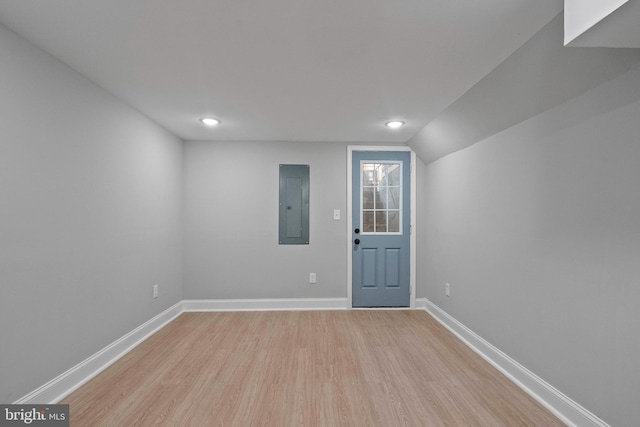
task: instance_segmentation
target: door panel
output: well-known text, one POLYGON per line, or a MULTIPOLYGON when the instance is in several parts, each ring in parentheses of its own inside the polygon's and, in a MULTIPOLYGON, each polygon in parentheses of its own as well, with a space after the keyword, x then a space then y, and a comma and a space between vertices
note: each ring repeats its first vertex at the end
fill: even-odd
POLYGON ((353 307, 409 307, 410 301, 410 152, 382 151, 378 152, 354 151, 352 155, 352 225, 352 248, 352 297, 353 307))
POLYGON ((388 248, 385 250, 386 254, 385 263, 386 279, 385 283, 386 287, 399 287, 401 282, 400 275, 400 256, 401 252, 399 248, 388 248))
POLYGON ((363 287, 375 288, 376 284, 377 260, 378 257, 377 252, 378 252, 377 248, 363 248, 362 251, 362 259, 361 266, 362 264, 361 272, 362 276, 361 285, 363 287))

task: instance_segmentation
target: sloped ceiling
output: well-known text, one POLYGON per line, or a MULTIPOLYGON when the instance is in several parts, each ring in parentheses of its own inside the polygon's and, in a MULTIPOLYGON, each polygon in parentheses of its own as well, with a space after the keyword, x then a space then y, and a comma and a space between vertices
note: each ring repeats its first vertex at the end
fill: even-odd
POLYGON ((492 71, 412 137, 408 143, 424 163, 429 163, 454 152, 465 148, 561 104, 594 88, 607 81, 625 73, 640 63, 640 49, 592 47, 588 48, 564 47, 563 42, 564 29, 563 16, 559 15, 492 71))
MULTIPOLYGON (((573 21, 577 21, 587 28, 569 41, 568 46, 581 47, 602 47, 625 48, 640 48, 640 2, 636 0, 617 0, 613 2, 606 2, 598 3, 593 0, 588 5, 596 5, 600 8, 600 16, 589 17, 593 20, 599 20, 589 28, 586 18, 575 12, 579 17, 569 17, 573 22, 564 22, 574 27, 573 21), (612 11, 605 8, 609 7, 612 11)), ((587 7, 586 3, 581 3, 577 0, 573 0, 569 5, 573 8, 580 7, 587 7)))

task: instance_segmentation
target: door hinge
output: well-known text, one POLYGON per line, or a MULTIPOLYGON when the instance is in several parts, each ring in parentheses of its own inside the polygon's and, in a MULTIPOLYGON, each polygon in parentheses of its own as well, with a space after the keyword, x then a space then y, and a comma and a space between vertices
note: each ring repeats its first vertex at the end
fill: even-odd
POLYGON ((410 234, 412 234, 412 226, 410 223, 410 234))

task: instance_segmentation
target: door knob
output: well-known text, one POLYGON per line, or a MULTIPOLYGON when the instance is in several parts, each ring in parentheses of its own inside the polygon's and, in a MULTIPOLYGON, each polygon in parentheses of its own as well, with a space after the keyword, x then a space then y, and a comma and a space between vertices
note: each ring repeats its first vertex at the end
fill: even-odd
POLYGON ((354 242, 354 244, 359 245, 360 243, 360 239, 355 239, 354 242))
POLYGON ((354 234, 359 234, 360 233, 360 229, 359 228, 355 228, 354 232, 356 233, 354 234))

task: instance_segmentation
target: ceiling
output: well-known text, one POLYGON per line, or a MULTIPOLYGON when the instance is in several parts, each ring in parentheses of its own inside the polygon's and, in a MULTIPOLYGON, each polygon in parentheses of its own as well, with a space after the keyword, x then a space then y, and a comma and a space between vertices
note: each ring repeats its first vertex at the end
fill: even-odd
POLYGON ((562 0, 320 0, 118 0, 98 1, 76 0, 0 0, 0 22, 97 83, 184 140, 406 142, 562 11, 562 0), (198 122, 203 116, 212 116, 223 121, 218 127, 208 128, 198 122), (388 120, 405 120, 406 126, 391 130, 383 125, 388 120))

